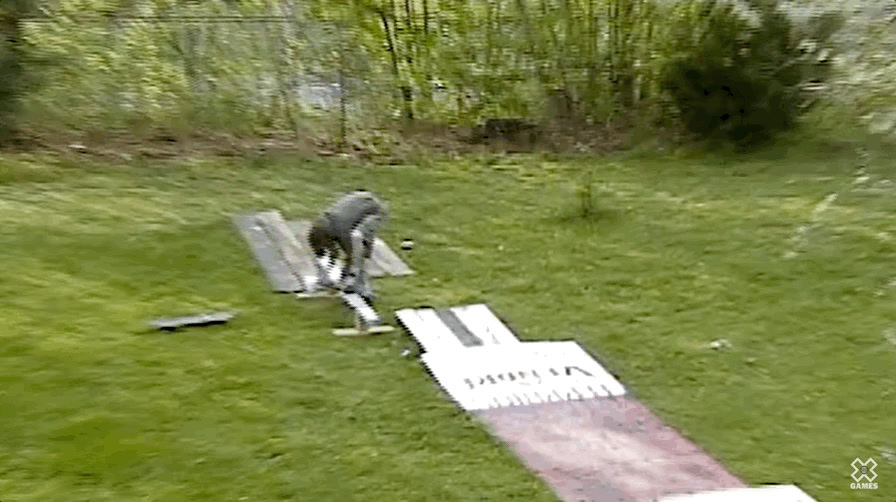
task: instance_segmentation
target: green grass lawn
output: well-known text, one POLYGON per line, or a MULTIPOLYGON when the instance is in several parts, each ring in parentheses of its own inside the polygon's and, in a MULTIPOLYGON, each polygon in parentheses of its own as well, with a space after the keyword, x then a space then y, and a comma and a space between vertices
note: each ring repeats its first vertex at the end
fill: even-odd
POLYGON ((778 149, 741 158, 623 157, 602 160, 512 156, 429 162, 421 166, 378 166, 277 157, 249 160, 208 159, 103 166, 38 156, 0 156, 0 362, 0 501, 24 501, 553 500, 550 490, 441 395, 417 362, 399 356, 410 344, 402 332, 359 340, 333 337, 329 329, 346 318, 335 301, 302 301, 272 292, 229 220, 230 213, 274 207, 290 218, 307 217, 338 191, 366 186, 389 200, 394 214, 383 235, 394 247, 405 236, 418 242, 408 261, 418 275, 378 280, 382 309, 487 302, 527 340, 576 338, 601 356, 639 398, 749 482, 797 483, 820 501, 886 501, 896 499, 896 464, 888 449, 896 448, 896 276, 894 214, 896 199, 896 165, 880 153, 865 182, 852 186, 857 159, 849 152, 778 149), (145 331, 150 318, 230 308, 240 313, 230 324, 167 334, 145 331), (578 218, 574 181, 586 167, 595 169, 598 215, 589 221, 578 218), (877 492, 849 490, 852 459, 872 457, 879 463, 877 492), (716 352, 705 345, 724 337, 732 348, 716 352), (813 211, 830 192, 839 194, 826 210, 813 211))

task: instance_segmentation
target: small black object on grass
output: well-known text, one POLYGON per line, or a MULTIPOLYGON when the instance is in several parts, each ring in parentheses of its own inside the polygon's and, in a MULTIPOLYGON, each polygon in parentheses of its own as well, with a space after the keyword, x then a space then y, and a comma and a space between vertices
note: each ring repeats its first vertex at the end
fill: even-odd
POLYGON ((217 312, 215 313, 205 314, 172 318, 157 319, 150 322, 150 325, 159 330, 170 331, 183 327, 192 326, 205 326, 226 323, 235 316, 230 312, 217 312))

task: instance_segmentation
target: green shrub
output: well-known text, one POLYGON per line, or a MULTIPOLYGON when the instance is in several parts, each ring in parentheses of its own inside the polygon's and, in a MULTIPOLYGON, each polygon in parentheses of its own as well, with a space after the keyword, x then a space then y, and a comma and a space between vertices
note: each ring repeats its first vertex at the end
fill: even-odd
POLYGON ((810 78, 818 80, 825 77, 825 66, 819 63, 805 42, 812 39, 814 47, 818 47, 818 39, 829 37, 832 31, 831 23, 817 23, 801 31, 778 9, 776 0, 754 0, 749 12, 739 12, 734 4, 712 0, 695 0, 697 16, 679 16, 679 36, 674 37, 674 48, 663 71, 662 84, 678 114, 679 123, 690 132, 706 139, 723 139, 741 146, 751 146, 769 139, 779 132, 792 128, 802 109, 803 94, 800 85, 810 78), (752 12, 756 20, 746 17, 752 12), (698 20, 697 27, 693 26, 694 17, 698 20))
POLYGON ((19 19, 23 14, 25 7, 24 3, 20 1, 12 1, 0 6, 0 144, 7 142, 11 139, 16 129, 16 121, 25 68, 20 47, 20 30, 19 19))

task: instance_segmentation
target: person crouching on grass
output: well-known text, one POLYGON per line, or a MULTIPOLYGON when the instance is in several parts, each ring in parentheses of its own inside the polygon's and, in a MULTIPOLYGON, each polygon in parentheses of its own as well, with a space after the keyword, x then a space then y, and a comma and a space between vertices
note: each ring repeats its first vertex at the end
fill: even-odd
POLYGON ((313 253, 317 277, 312 293, 325 288, 333 288, 349 293, 357 293, 370 303, 374 300, 374 293, 367 274, 366 262, 371 259, 377 232, 388 216, 387 206, 373 194, 367 191, 359 190, 344 195, 324 211, 313 223, 309 231, 307 239, 313 253), (345 256, 345 263, 338 283, 334 285, 322 262, 328 261, 331 265, 335 263, 340 254, 345 256))

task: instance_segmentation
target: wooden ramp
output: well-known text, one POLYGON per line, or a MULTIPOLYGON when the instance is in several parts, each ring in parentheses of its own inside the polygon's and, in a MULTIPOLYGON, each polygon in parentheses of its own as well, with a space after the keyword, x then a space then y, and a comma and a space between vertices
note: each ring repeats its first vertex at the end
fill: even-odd
MULTIPOLYGON (((513 449, 522 461, 551 485, 563 501, 644 502, 679 496, 696 498, 672 498, 668 501, 743 500, 732 496, 744 493, 745 484, 685 437, 663 423, 592 356, 574 341, 542 342, 521 341, 484 303, 440 310, 428 308, 398 310, 397 319, 422 349, 421 361, 448 396, 462 408, 485 423, 497 437, 513 449)), ((772 494, 796 492, 785 488, 763 491, 757 499, 772 501, 811 502, 811 498, 770 498, 772 494)))
POLYGON ((296 274, 290 267, 283 257, 275 239, 270 235, 277 229, 267 224, 267 215, 260 213, 258 214, 238 215, 233 217, 234 224, 247 243, 252 253, 269 282, 273 290, 279 292, 300 292, 305 290, 302 277, 315 274, 310 259, 307 265, 312 269, 302 274, 296 274))
MULTIPOLYGON (((305 236, 310 225, 309 220, 286 221, 278 211, 266 211, 258 213, 237 215, 233 216, 234 225, 245 240, 274 291, 288 293, 301 293, 306 291, 306 277, 315 275, 313 256, 307 246, 305 236)), ((380 239, 376 239, 372 258, 367 265, 367 271, 371 277, 402 276, 413 274, 412 270, 380 239)))

